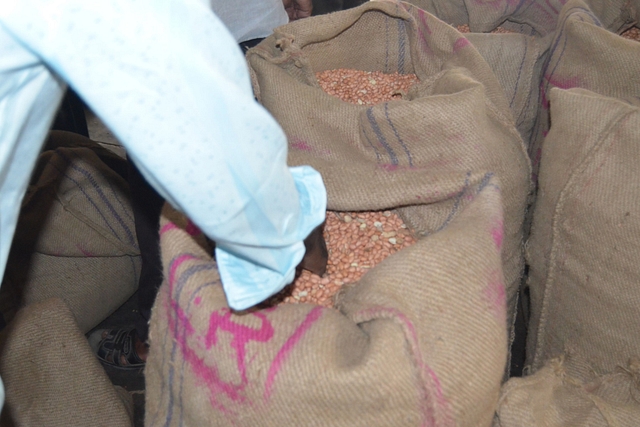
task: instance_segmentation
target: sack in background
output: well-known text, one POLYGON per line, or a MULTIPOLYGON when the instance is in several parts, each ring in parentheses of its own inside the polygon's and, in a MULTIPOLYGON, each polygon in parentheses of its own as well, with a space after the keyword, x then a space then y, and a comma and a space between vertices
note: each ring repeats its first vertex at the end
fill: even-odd
POLYGON ((5 387, 6 399, 1 425, 66 427, 70 425, 92 427, 132 426, 133 403, 128 393, 116 390, 92 352, 86 339, 78 328, 74 316, 62 300, 55 298, 32 304, 19 311, 14 320, 1 334, 0 355, 0 374, 5 387))
MULTIPOLYGON (((639 90, 640 60, 640 43, 616 35, 639 21, 640 17, 640 0, 569 0, 560 10, 558 21, 547 55, 540 83, 540 99, 537 123, 533 131, 529 145, 529 152, 532 160, 534 175, 538 172, 543 142, 550 126, 549 101, 552 88, 568 89, 573 88, 582 88, 608 97, 628 99, 638 96, 639 90)), ((536 4, 544 3, 539 0, 536 4)))
POLYGON ((590 366, 577 358, 567 355, 549 361, 542 369, 528 377, 511 379, 503 387, 494 427, 630 427, 637 426, 640 419, 640 360, 634 359, 620 367, 613 373, 606 375, 597 375, 590 366))
POLYGON ((610 373, 618 366, 625 366, 630 357, 640 356, 640 334, 639 323, 640 291, 637 280, 640 275, 640 173, 637 166, 640 155, 640 108, 622 100, 605 97, 582 89, 560 90, 555 88, 550 94, 553 125, 545 141, 541 164, 538 197, 533 217, 532 233, 527 246, 527 257, 530 268, 528 282, 531 293, 531 322, 527 345, 527 366, 534 373, 551 359, 567 351, 582 357, 600 374, 610 373))
POLYGON ((23 202, 2 288, 3 314, 8 323, 19 306, 26 305, 56 297, 63 299, 74 314, 82 331, 87 332, 124 303, 137 289, 141 264, 127 182, 100 158, 92 146, 99 146, 86 138, 66 132, 55 132, 49 142, 59 148, 42 152, 23 202), (76 139, 87 146, 78 148, 76 139))

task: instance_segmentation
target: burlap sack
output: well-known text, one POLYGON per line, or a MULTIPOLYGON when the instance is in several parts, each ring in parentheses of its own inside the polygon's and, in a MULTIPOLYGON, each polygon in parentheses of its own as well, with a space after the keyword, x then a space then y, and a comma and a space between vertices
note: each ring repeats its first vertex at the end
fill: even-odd
POLYGON ((640 76, 640 43, 616 35, 640 20, 640 0, 569 0, 560 10, 557 27, 550 45, 540 84, 541 98, 538 115, 538 122, 534 128, 529 145, 529 149, 532 160, 534 173, 538 170, 544 138, 549 129, 550 122, 549 109, 549 94, 552 88, 568 89, 573 88, 583 88, 605 96, 617 98, 632 98, 640 95, 639 74, 640 76))
POLYGON ((444 21, 453 25, 469 25, 471 31, 475 33, 487 33, 499 26, 523 34, 539 36, 543 36, 554 31, 559 11, 566 0, 543 0, 513 1, 499 0, 495 1, 461 0, 409 0, 409 2, 437 16, 444 21))
POLYGON ((132 426, 132 402, 130 396, 117 392, 92 352, 85 337, 78 328, 73 315, 63 301, 56 298, 30 305, 19 312, 9 327, 2 332, 2 343, 0 347, 0 373, 6 390, 6 400, 0 424, 4 426, 30 426, 65 427, 72 426, 95 427, 132 426))
POLYGON ((289 139, 289 163, 293 165, 310 164, 323 175, 328 193, 328 205, 330 210, 375 210, 404 206, 399 212, 407 224, 425 236, 444 228, 463 208, 470 187, 494 174, 500 179, 505 221, 503 257, 508 303, 508 328, 513 322, 523 265, 522 250, 522 224, 529 186, 530 168, 526 150, 514 124, 505 95, 492 70, 475 48, 458 31, 431 15, 407 3, 370 2, 358 8, 289 24, 280 28, 247 54, 256 96, 281 124, 289 139), (403 101, 390 102, 371 107, 349 104, 327 94, 320 89, 314 73, 335 68, 348 68, 372 71, 415 73, 421 81, 411 89, 403 101))
POLYGON ((605 97, 582 89, 563 90, 553 89, 550 94, 553 125, 545 141, 541 164, 538 195, 530 240, 527 245, 527 258, 530 266, 528 283, 531 291, 531 321, 527 347, 527 364, 532 371, 538 370, 552 358, 568 350, 584 358, 599 373, 610 373, 619 365, 625 365, 629 358, 640 355, 640 288, 637 283, 640 273, 640 173, 637 166, 640 155, 640 108, 622 100, 605 97))
POLYGON ((503 89, 518 130, 524 141, 528 143, 536 124, 540 97, 539 84, 548 49, 548 39, 540 39, 530 36, 521 34, 489 33, 468 33, 464 35, 479 52, 489 65, 503 89))
POLYGON ((503 387, 494 427, 637 427, 640 423, 640 361, 636 358, 623 368, 618 368, 615 373, 602 376, 596 375, 588 365, 569 356, 551 360, 535 374, 527 377, 510 379, 503 387))
POLYGON ((229 312, 215 263, 196 229, 177 213, 165 206, 161 227, 161 248, 166 280, 159 291, 153 310, 150 328, 150 352, 146 367, 146 425, 287 426, 484 426, 491 425, 506 358, 505 296, 499 249, 503 241, 500 193, 495 178, 473 186, 468 206, 443 229, 394 254, 366 274, 358 284, 343 291, 335 309, 305 304, 280 306, 239 314, 229 312))
MULTIPOLYGON (((82 331, 87 332, 116 309, 134 293, 138 285, 140 259, 127 183, 98 157, 93 149, 60 147, 42 154, 23 203, 5 276, 0 292, 5 305, 13 306, 26 305, 56 297, 63 299, 73 312, 82 331)), ((12 315, 10 310, 4 312, 9 321, 12 315)))

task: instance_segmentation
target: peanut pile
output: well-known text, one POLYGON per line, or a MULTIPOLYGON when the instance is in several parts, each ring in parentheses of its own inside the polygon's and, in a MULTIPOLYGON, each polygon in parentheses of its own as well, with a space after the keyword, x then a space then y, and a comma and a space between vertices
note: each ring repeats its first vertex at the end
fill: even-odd
POLYGON ((270 305, 281 303, 312 303, 329 307, 333 305, 333 297, 344 284, 355 283, 369 270, 390 255, 414 243, 415 239, 397 214, 388 211, 380 212, 336 212, 328 211, 324 231, 329 256, 327 272, 323 278, 304 270, 292 284, 269 301, 270 305))
POLYGON ((631 27, 631 28, 622 33, 621 36, 627 39, 638 41, 640 41, 640 28, 636 27, 631 27))
POLYGON ((397 73, 387 74, 380 72, 374 72, 349 69, 336 69, 316 73, 316 77, 322 89, 327 93, 349 103, 361 105, 374 105, 380 103, 402 98, 412 85, 419 82, 415 74, 401 74, 397 73))

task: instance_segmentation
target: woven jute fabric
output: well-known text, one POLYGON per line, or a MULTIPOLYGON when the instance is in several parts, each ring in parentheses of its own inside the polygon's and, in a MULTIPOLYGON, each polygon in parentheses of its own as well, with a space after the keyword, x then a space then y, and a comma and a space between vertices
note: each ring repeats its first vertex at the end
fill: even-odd
POLYGON ((555 88, 550 94, 551 112, 553 125, 545 141, 541 164, 538 195, 530 240, 527 245, 527 258, 531 268, 528 283, 531 293, 531 321, 527 346, 528 366, 531 371, 537 371, 550 359, 569 350, 582 357, 599 373, 609 373, 628 362, 630 357, 640 356, 640 332, 638 328, 640 299, 638 280, 640 276, 640 172, 636 166, 640 153, 640 108, 623 100, 605 97, 583 89, 560 90, 555 88))
POLYGON ((415 6, 400 2, 370 2, 357 8, 286 25, 275 30, 274 34, 247 53, 256 96, 281 124, 289 139, 289 163, 293 165, 309 164, 321 173, 328 191, 328 205, 330 210, 371 210, 397 208, 404 221, 420 235, 428 235, 444 228, 464 207, 470 188, 495 176, 500 182, 504 213, 503 269, 506 280, 509 331, 515 317, 517 294, 523 271, 522 240, 523 218, 530 187, 530 167, 526 149, 517 129, 503 89, 490 66, 469 40, 449 25, 415 6), (381 72, 415 73, 420 80, 401 101, 393 101, 371 106, 349 104, 327 94, 319 86, 314 73, 338 67, 381 72))
POLYGON ((372 268, 359 282, 342 290, 334 309, 306 304, 284 305, 238 313, 229 310, 211 252, 201 234, 187 219, 166 205, 161 223, 161 250, 166 279, 158 293, 150 324, 150 352, 146 367, 146 425, 287 426, 487 426, 491 424, 507 357, 505 289, 500 255, 503 238, 501 192, 496 178, 472 185, 469 202, 454 219, 441 230, 421 239, 372 268))
POLYGON ((100 426, 119 427, 132 426, 132 402, 130 396, 116 390, 92 352, 86 339, 79 329, 74 316, 62 300, 54 298, 38 303, 32 304, 20 310, 13 321, 0 335, 0 374, 5 385, 6 399, 0 424, 4 426, 39 426, 64 427, 71 426, 94 427, 100 426))
POLYGON ((127 182, 97 155, 101 152, 98 144, 80 136, 68 133, 57 133, 53 145, 58 147, 42 153, 23 202, 5 277, 0 292, 3 297, 5 320, 9 321, 15 308, 55 297, 63 299, 74 314, 82 331, 86 332, 99 323, 131 296, 137 288, 140 269, 140 257, 127 182), (86 146, 77 146, 78 139, 86 146))
POLYGON ((554 88, 564 89, 583 88, 604 96, 623 99, 632 99, 640 95, 639 75, 640 67, 640 43, 626 39, 617 34, 638 22, 640 18, 640 0, 569 0, 559 11, 556 28, 552 35, 540 82, 540 99, 537 123, 533 130, 529 144, 534 173, 538 171, 542 152, 543 142, 552 122, 550 114, 550 91, 554 88))
POLYGON ((574 357, 564 355, 558 358, 552 359, 541 369, 531 376, 511 379, 503 387, 494 427, 633 427, 638 425, 640 418, 640 359, 632 359, 612 373, 600 376, 585 362, 574 357))

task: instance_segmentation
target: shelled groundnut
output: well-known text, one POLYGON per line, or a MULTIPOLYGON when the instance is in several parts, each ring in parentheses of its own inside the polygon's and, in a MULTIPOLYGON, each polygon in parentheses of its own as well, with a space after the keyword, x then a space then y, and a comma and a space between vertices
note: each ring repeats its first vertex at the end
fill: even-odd
POLYGON ((636 27, 631 27, 631 28, 622 33, 621 36, 628 39, 638 41, 640 41, 640 28, 636 27))
POLYGON ((269 304, 306 302, 332 307, 334 296, 344 284, 355 283, 368 271, 387 257, 403 248, 415 243, 413 236, 398 215, 389 211, 379 212, 336 212, 328 211, 326 219, 324 234, 329 255, 326 275, 322 278, 307 271, 303 271, 293 284, 271 300, 269 304))
POLYGON ((316 73, 316 77, 321 87, 325 92, 346 102, 361 105, 374 105, 380 103, 402 98, 412 85, 419 82, 415 74, 407 74, 374 72, 349 69, 334 69, 316 73))

